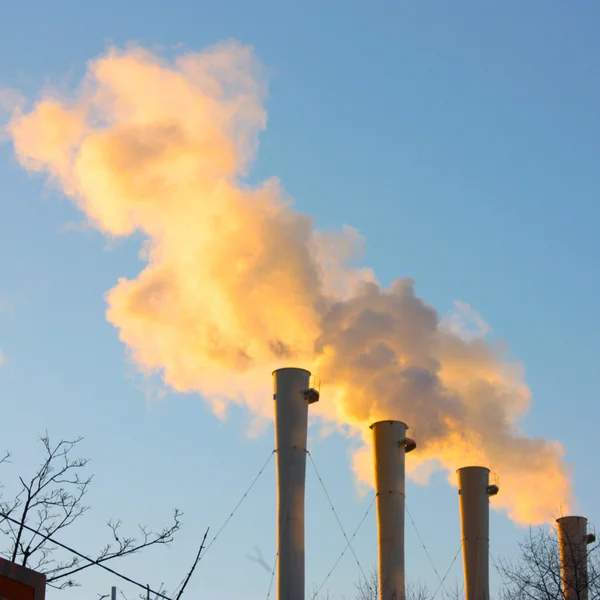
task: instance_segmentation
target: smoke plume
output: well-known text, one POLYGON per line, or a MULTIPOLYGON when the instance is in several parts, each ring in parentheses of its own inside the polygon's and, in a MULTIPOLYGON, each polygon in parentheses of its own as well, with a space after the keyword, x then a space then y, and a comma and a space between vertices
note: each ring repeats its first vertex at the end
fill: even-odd
POLYGON ((266 121, 264 74, 250 47, 231 42, 167 61, 141 48, 114 49, 90 63, 80 87, 68 98, 43 94, 28 111, 15 110, 7 128, 19 161, 29 171, 43 173, 78 205, 91 225, 113 239, 138 233, 145 241, 140 253, 146 265, 135 279, 121 279, 107 294, 107 314, 141 371, 158 372, 174 390, 200 392, 222 416, 230 402, 245 404, 259 417, 271 417, 269 369, 289 365, 309 367, 323 381, 323 400, 317 410, 323 422, 342 427, 365 441, 353 460, 359 480, 371 480, 368 424, 379 419, 401 419, 418 433, 419 449, 407 461, 418 477, 436 467, 451 471, 468 464, 484 464, 501 474, 502 492, 494 502, 516 521, 538 523, 552 518, 559 504, 569 505, 570 483, 560 444, 522 434, 517 424, 530 405, 530 394, 518 365, 508 363, 501 349, 483 340, 488 326, 464 304, 444 320, 415 293, 413 280, 399 279, 384 289, 371 271, 349 268, 349 262, 361 246, 360 236, 350 227, 334 233, 317 230, 311 217, 295 210, 276 178, 251 187, 246 178, 266 121), (476 331, 465 331, 464 316, 468 315, 476 331))

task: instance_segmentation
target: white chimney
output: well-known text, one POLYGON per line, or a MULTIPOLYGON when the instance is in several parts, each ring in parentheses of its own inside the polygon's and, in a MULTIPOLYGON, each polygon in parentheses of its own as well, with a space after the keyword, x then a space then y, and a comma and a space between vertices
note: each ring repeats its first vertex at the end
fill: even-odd
POLYGON ((588 600, 588 568, 587 545, 595 541, 595 535, 587 533, 587 518, 578 516, 568 516, 557 519, 558 527, 558 537, 560 553, 562 588, 565 600, 588 600))
POLYGON ((466 600, 489 600, 489 496, 497 494, 499 490, 496 484, 490 485, 489 478, 489 469, 478 466, 469 466, 457 470, 458 478, 458 489, 461 519, 463 556, 466 600))
POLYGON ((278 523, 277 547, 278 551, 278 600, 305 600, 305 550, 304 537, 305 531, 304 518, 306 453, 308 418, 308 405, 320 399, 318 392, 310 387, 310 372, 303 369, 293 368, 285 368, 274 371, 275 434, 277 457, 278 523))
POLYGON ((405 600, 404 541, 405 495, 405 454, 415 449, 416 445, 414 441, 406 437, 407 424, 397 421, 382 421, 372 424, 375 471, 375 479, 378 532, 379 579, 379 600, 405 600))

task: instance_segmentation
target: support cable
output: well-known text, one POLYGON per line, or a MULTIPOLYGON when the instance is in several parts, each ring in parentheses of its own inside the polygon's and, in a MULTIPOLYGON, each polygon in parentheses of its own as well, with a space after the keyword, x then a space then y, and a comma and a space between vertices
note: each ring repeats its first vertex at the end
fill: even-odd
POLYGON ((307 452, 318 479, 323 489, 335 517, 350 550, 366 582, 367 581, 367 577, 354 550, 346 533, 326 487, 321 477, 311 453, 307 450, 307 452))
POLYGON ((270 462, 276 450, 272 450, 268 458, 261 468, 229 515, 218 530, 215 535, 202 553, 200 558, 203 558, 220 535, 237 511, 252 489, 270 462))
MULTIPOLYGON (((277 548, 275 556, 268 589, 266 599, 269 600, 271 593, 275 574, 279 558, 279 548, 277 548)), ((279 519, 278 529, 282 520, 284 528, 287 523, 288 510, 289 508, 291 498, 290 489, 287 489, 285 507, 283 513, 283 520, 279 519)), ((290 471, 290 475, 294 472, 296 465, 297 453, 294 453, 290 471)), ((290 476, 289 484, 291 485, 291 478, 290 476)), ((277 535, 281 536, 282 531, 277 535)), ((278 451, 277 448, 274 453, 278 451)))
MULTIPOLYGON (((198 562, 204 557, 210 548, 215 542, 237 511, 271 461, 273 454, 275 454, 276 450, 272 450, 267 459, 254 478, 251 483, 226 519, 208 545, 202 550, 198 558, 198 562)), ((178 594, 180 589, 185 585, 185 578, 175 589, 174 594, 178 594)))
MULTIPOLYGON (((370 512, 375 502, 377 495, 378 494, 374 494, 373 498, 361 520, 339 556, 333 565, 325 578, 318 588, 313 596, 313 600, 315 600, 319 593, 326 583, 334 571, 346 552, 349 547, 351 547, 351 543, 357 534, 370 512)), ((366 583, 368 581, 363 570, 363 575, 366 583)))
POLYGON ((274 565, 271 573, 270 578, 269 586, 266 598, 269 600, 271 592, 275 574, 277 564, 278 556, 278 551, 275 556, 274 565))
POLYGON ((452 561, 440 583, 438 587, 432 597, 432 600, 435 600, 435 598, 440 589, 442 589, 443 585, 456 561, 461 551, 463 543, 461 539, 461 542, 455 555, 452 561))
POLYGON ((444 583, 438 572, 430 554, 426 547, 424 542, 417 528, 413 518, 408 508, 408 506, 405 501, 405 509, 407 513, 419 540, 436 575, 441 587, 442 587, 444 593, 447 593, 447 591, 444 587, 443 583, 444 583))

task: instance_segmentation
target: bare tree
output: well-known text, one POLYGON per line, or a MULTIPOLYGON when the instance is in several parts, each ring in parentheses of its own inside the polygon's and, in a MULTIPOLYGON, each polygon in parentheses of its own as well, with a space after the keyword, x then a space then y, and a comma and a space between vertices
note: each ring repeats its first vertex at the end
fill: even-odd
MULTIPOLYGON (((523 541, 519 543, 519 550, 518 557, 514 560, 500 560, 496 565, 504 583, 504 588, 500 596, 504 600, 564 600, 563 584, 561 574, 560 553, 556 532, 549 533, 543 529, 530 529, 528 534, 523 541)), ((588 562, 588 592, 587 597, 591 600, 600 600, 600 555, 598 551, 598 543, 588 547, 588 554, 586 558, 588 562)))
POLYGON ((41 438, 45 457, 31 478, 19 477, 19 490, 11 500, 0 500, 0 533, 4 535, 6 546, 0 554, 11 561, 44 573, 47 577, 47 585, 60 589, 79 585, 72 577, 90 567, 140 552, 148 547, 170 544, 180 527, 181 511, 175 510, 170 524, 157 531, 152 531, 141 525, 136 536, 123 535, 121 521, 108 521, 109 539, 91 561, 84 561, 78 556, 68 554, 52 542, 53 536, 71 525, 87 512, 89 507, 83 503, 93 476, 85 474, 89 459, 72 457, 82 438, 63 440, 53 444, 47 434, 41 438))
POLYGON ((378 600, 378 572, 376 568, 371 568, 369 572, 361 577, 356 585, 356 593, 355 600, 378 600))
POLYGON ((428 589, 427 585, 421 582, 408 582, 406 588, 406 600, 428 600, 432 598, 432 592, 428 589))
MULTIPOLYGON (((378 600, 378 572, 376 568, 372 568, 367 575, 362 577, 356 586, 357 590, 357 594, 354 600, 378 600)), ((406 600, 427 600, 431 599, 433 595, 426 585, 421 582, 411 582, 409 581, 406 586, 406 600)))
MULTIPOLYGON (((378 589, 378 573, 375 567, 361 577, 356 585, 356 592, 352 600, 379 600, 378 589)), ((406 587, 406 600, 428 600, 433 597, 426 585, 421 583, 409 582, 406 587)), ((314 591, 311 596, 311 600, 340 600, 344 600, 345 596, 338 596, 334 597, 329 591, 320 592, 314 591)))

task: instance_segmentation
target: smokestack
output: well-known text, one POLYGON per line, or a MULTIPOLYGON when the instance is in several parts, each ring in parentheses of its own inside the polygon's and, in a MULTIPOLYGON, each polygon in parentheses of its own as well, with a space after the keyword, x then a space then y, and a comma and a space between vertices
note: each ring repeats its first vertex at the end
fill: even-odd
POLYGON ((292 368, 285 368, 274 371, 275 431, 277 458, 278 517, 278 600, 305 600, 305 564, 304 523, 305 481, 308 405, 319 400, 319 393, 310 387, 310 372, 304 369, 292 368))
POLYGON ((379 600, 405 600, 404 541, 405 487, 405 454, 415 449, 416 445, 414 441, 406 437, 407 424, 397 421, 382 421, 372 424, 375 468, 375 483, 377 499, 378 545, 379 567, 379 600))
POLYGON ((477 466, 469 466, 457 470, 462 533, 462 542, 466 600, 489 600, 489 496, 495 495, 500 491, 497 484, 490 485, 488 468, 477 466))
POLYGON ((579 516, 568 516, 557 519, 558 527, 558 537, 560 553, 562 588, 565 600, 588 600, 588 578, 587 545, 595 541, 595 535, 587 533, 587 518, 579 516))

